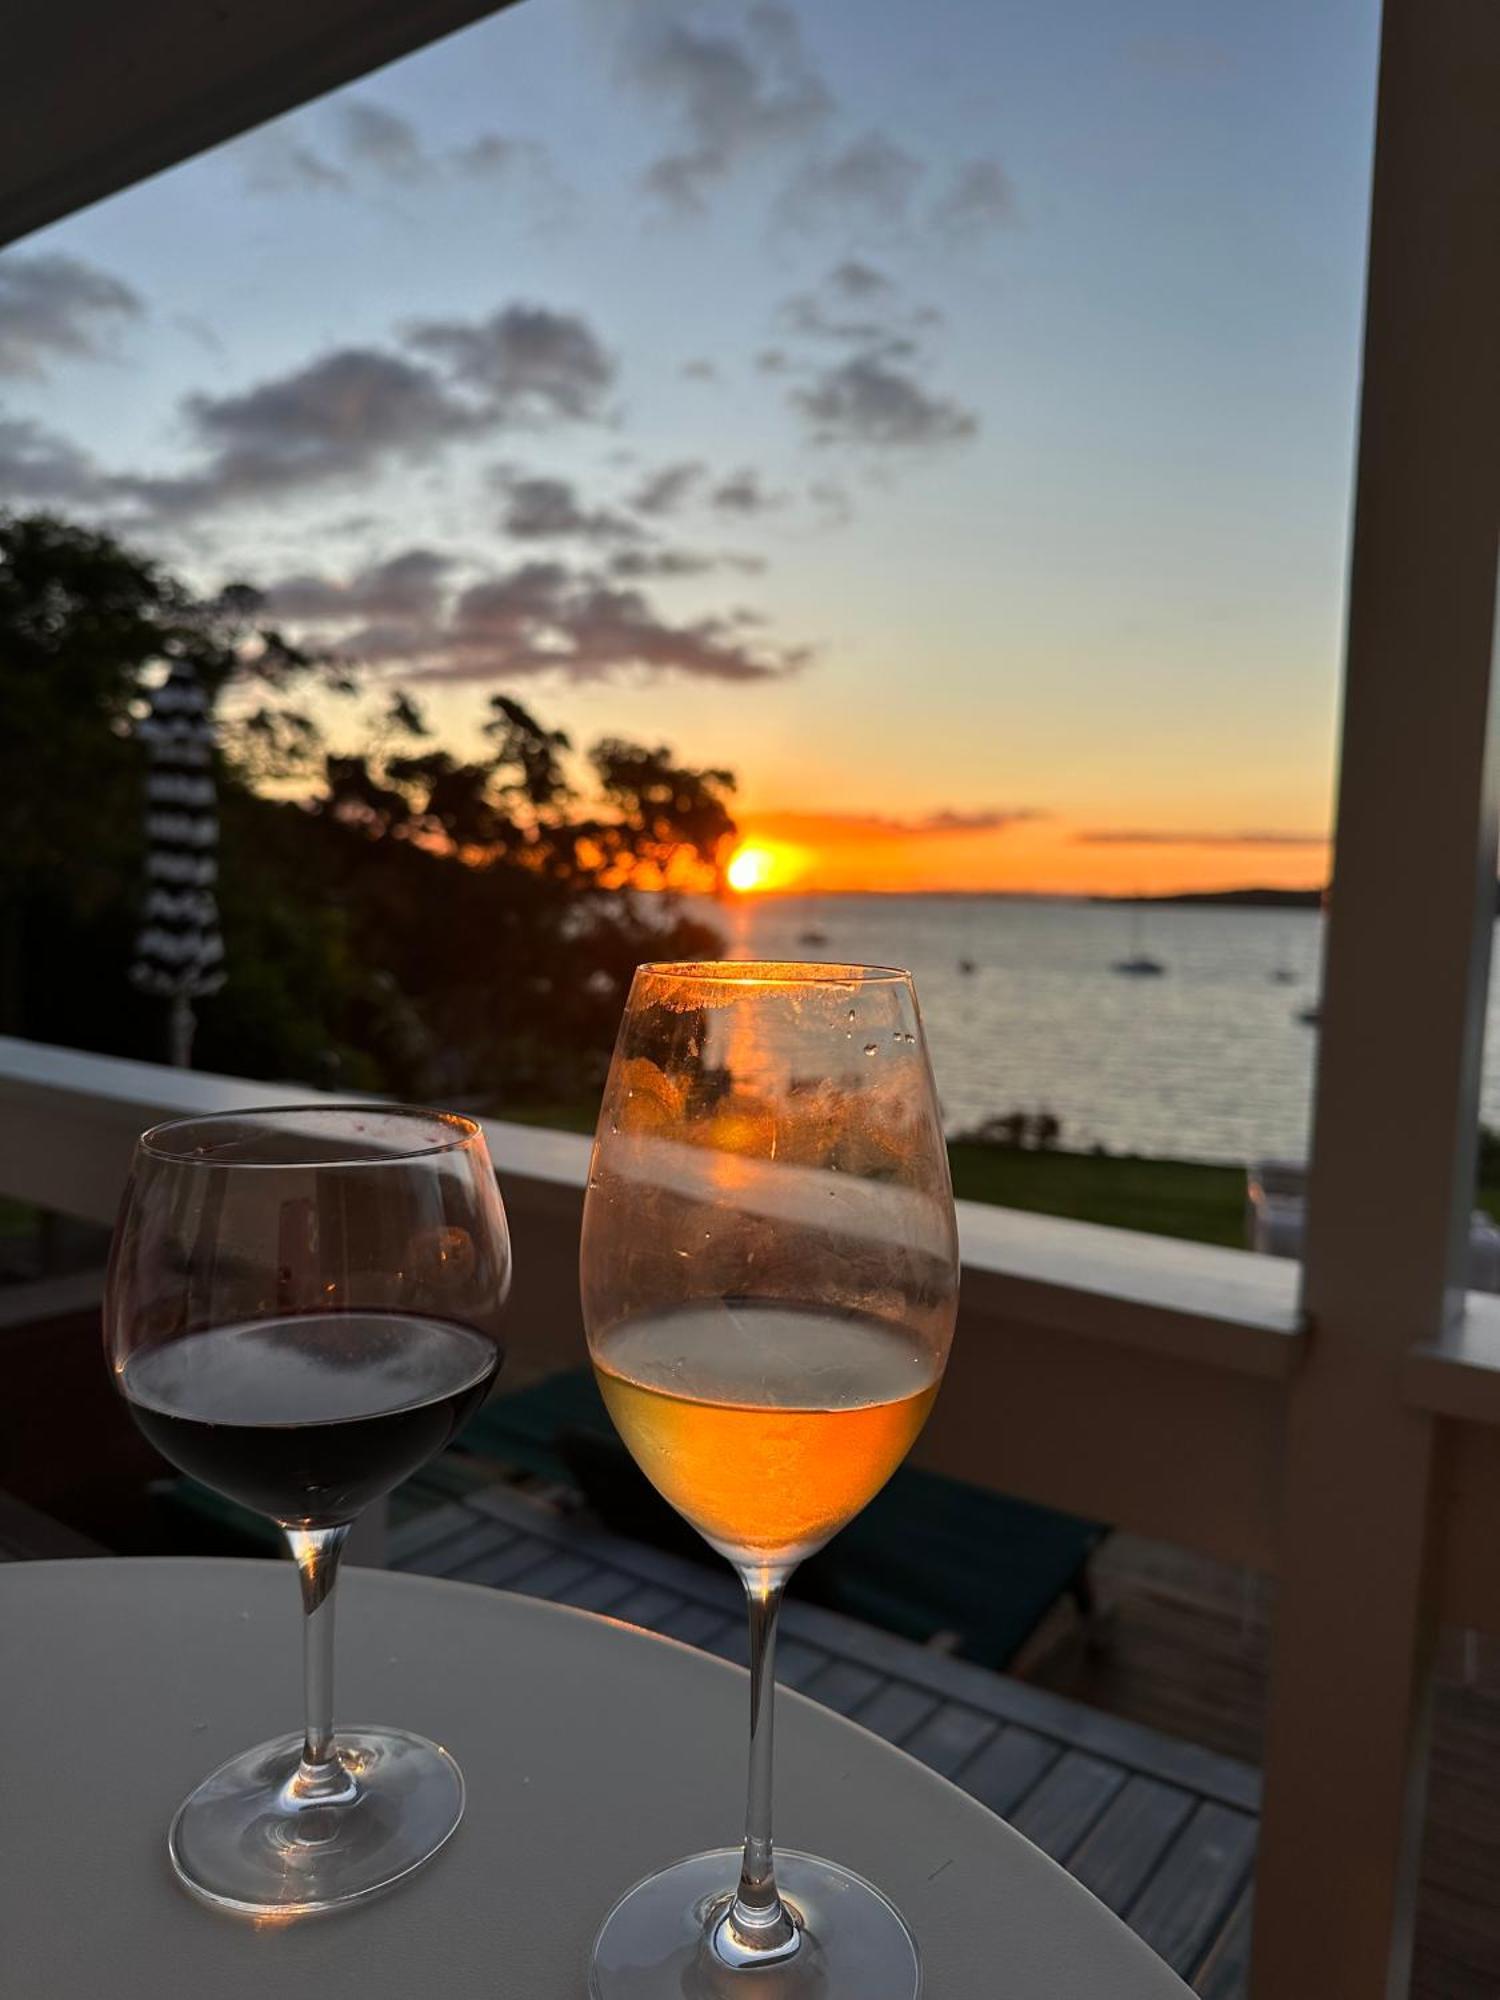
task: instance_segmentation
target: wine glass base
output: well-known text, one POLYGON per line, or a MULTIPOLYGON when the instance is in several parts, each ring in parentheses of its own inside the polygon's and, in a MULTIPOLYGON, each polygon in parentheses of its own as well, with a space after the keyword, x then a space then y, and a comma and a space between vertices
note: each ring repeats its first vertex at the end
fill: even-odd
POLYGON ((455 1832, 464 1809, 464 1780, 451 1755, 425 1738, 400 1730, 352 1729, 336 1733, 336 1757, 348 1779, 347 1796, 329 1804, 300 1801, 289 1785, 299 1766, 303 1739, 292 1734, 258 1746, 227 1761, 185 1800, 173 1820, 167 1841, 177 1877, 197 1896, 214 1907, 252 1916, 294 1917, 340 1908, 386 1891, 429 1859, 455 1832))
POLYGON ((733 1897, 741 1862, 740 1849, 725 1848, 687 1858, 634 1885, 609 1912, 595 1942, 589 1981, 590 2000, 658 2000, 667 1993, 685 2000, 835 2000, 918 2000, 922 1981, 917 1947, 902 1918, 878 1888, 837 1864, 794 1851, 777 1849, 776 1870, 781 1895, 799 1923, 800 1940, 796 1952, 765 1965, 731 1966, 714 1951, 711 1933, 733 1897))

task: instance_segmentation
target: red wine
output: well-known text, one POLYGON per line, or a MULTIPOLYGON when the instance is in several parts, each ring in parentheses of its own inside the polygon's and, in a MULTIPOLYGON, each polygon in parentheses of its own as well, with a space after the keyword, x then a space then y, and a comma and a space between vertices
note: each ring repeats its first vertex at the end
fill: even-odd
POLYGON ((239 1323, 135 1351, 125 1364, 120 1384, 140 1428, 163 1457, 202 1483, 287 1526, 315 1527, 345 1522, 448 1445, 481 1400, 499 1368, 501 1351, 492 1341, 462 1325, 400 1313, 329 1312, 239 1323))

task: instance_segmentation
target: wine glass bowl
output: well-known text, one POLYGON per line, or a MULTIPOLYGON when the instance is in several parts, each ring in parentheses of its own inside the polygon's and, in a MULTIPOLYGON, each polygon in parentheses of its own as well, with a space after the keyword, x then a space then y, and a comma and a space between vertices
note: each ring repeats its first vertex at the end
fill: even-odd
POLYGON ((461 1773, 448 1753, 405 1730, 332 1728, 332 1622, 338 1558, 353 1519, 452 1441, 489 1389, 500 1366, 499 1324, 511 1272, 505 1216, 480 1128, 468 1119, 412 1109, 289 1106, 171 1123, 141 1138, 115 1233, 105 1300, 105 1345, 114 1380, 140 1429, 169 1462, 226 1497, 276 1521, 294 1553, 305 1611, 307 1729, 234 1757, 183 1804, 168 1838, 176 1872, 203 1899, 233 1910, 287 1914, 345 1905, 383 1889, 428 1858, 456 1828, 464 1800, 461 1773))
POLYGON ((750 1599, 753 1679, 751 1800, 739 1891, 723 1881, 723 1855, 697 1857, 632 1890, 604 1925, 591 1974, 597 2000, 649 1992, 643 1972, 690 1997, 720 1991, 723 1978, 780 1965, 778 1995, 850 1990, 865 2000, 910 2000, 919 1982, 914 1947, 885 1898, 841 1869, 802 1855, 785 1859, 802 1901, 779 1894, 769 1834, 770 1660, 779 1595, 791 1571, 862 1508, 903 1460, 933 1404, 951 1341, 957 1298, 956 1237, 946 1149, 912 982, 904 971, 848 965, 702 963, 642 966, 632 987, 602 1105, 585 1206, 581 1268, 584 1318, 599 1387, 622 1438, 656 1489, 739 1571, 750 1599))

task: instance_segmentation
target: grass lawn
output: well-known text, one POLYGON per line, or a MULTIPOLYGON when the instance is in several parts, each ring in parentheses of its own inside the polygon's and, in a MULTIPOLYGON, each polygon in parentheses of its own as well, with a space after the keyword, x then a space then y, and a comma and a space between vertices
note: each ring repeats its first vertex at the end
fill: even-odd
POLYGON ((1245 1245, 1245 1177, 1242 1169, 1165 1160, 1056 1151, 1036 1152, 958 1141, 949 1147, 955 1194, 962 1198, 1154 1234, 1240 1247, 1245 1245))

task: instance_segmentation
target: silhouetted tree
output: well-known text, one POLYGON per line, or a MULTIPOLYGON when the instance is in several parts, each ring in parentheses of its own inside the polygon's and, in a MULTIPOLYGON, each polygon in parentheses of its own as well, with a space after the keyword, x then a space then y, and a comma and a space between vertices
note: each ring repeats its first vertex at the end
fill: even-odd
POLYGON ((158 566, 102 534, 41 515, 0 519, 0 1028, 110 1046, 130 1041, 161 1009, 120 989, 140 889, 142 755, 132 730, 144 711, 145 676, 187 659, 211 695, 236 676, 279 696, 299 680, 320 676, 331 685, 342 675, 253 624, 258 598, 241 585, 201 599, 158 566))
POLYGON ((669 750, 604 740, 575 778, 570 741, 505 693, 491 697, 477 755, 463 758, 435 742, 418 701, 403 689, 381 689, 379 713, 366 715, 372 684, 347 662, 302 650, 261 619, 262 599, 242 584, 205 599, 108 536, 38 515, 0 521, 0 1031, 157 1056, 149 1012, 125 981, 140 887, 140 751, 132 732, 153 676, 182 655, 221 701, 221 913, 233 978, 202 1010, 197 1059, 207 1068, 425 1094, 575 1097, 601 1075, 630 975, 643 956, 702 955, 719 941, 667 896, 642 896, 691 854, 710 879, 733 838, 730 773, 678 767, 669 750), (325 733, 331 702, 359 694, 360 747, 331 746, 325 733))

